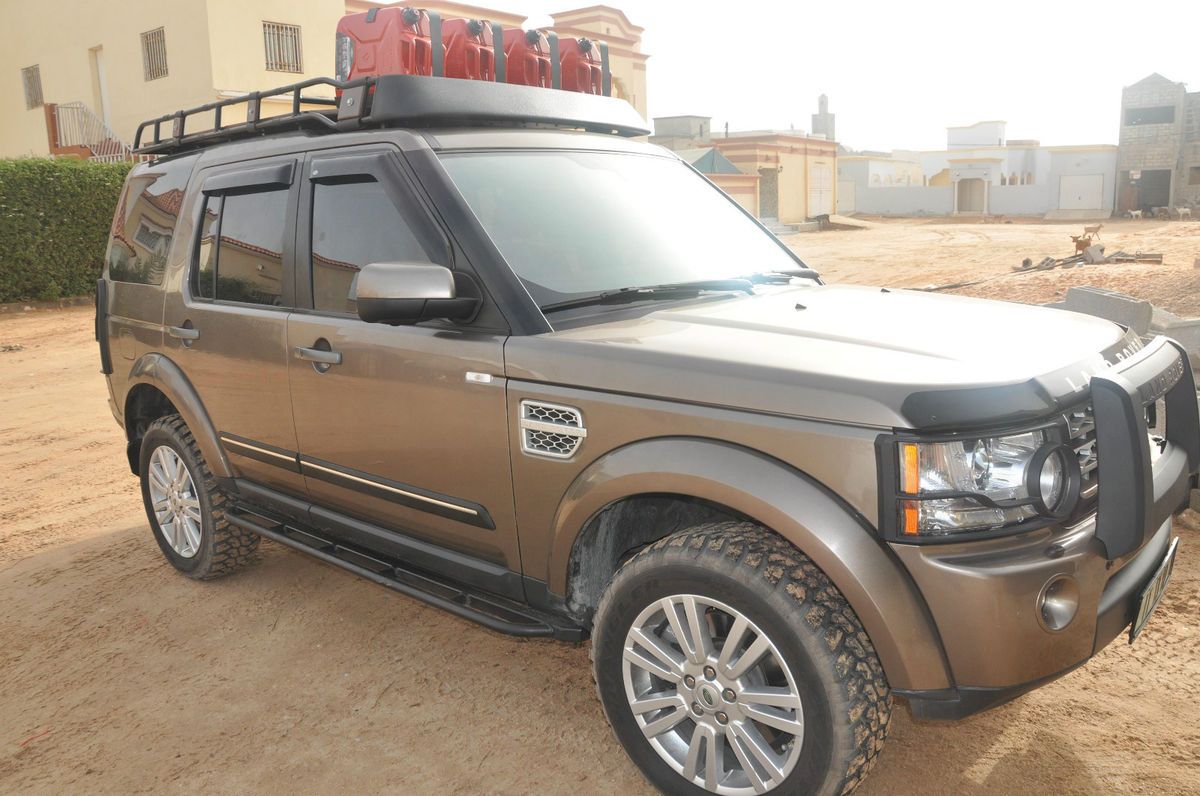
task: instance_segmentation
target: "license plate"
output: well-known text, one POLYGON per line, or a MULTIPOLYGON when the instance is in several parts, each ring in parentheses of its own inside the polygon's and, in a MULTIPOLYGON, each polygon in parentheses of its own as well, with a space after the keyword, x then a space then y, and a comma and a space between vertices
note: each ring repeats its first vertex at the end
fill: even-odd
POLYGON ((1171 576, 1179 539, 1177 537, 1172 540, 1166 555, 1150 581, 1143 590, 1139 598, 1137 614, 1130 628, 1129 643, 1133 643, 1145 625, 1164 595, 1171 576))

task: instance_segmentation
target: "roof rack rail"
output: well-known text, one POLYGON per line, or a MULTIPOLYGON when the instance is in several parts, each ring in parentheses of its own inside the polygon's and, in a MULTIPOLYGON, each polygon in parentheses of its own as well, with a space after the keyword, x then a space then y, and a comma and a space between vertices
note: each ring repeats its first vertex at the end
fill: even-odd
POLYGON ((649 135, 650 131, 643 118, 626 101, 608 97, 534 87, 458 79, 393 74, 343 81, 322 77, 177 111, 139 124, 135 135, 134 153, 148 155, 167 155, 270 133, 308 129, 322 134, 376 127, 538 126, 577 129, 627 136, 649 135), (263 100, 290 94, 291 112, 264 118, 261 113, 263 100), (189 119, 211 113, 211 128, 189 133, 189 119), (227 108, 244 104, 246 120, 226 124, 227 108), (302 91, 318 86, 332 87, 339 97, 304 96, 302 91), (169 135, 164 135, 165 124, 170 123, 169 135), (301 109, 306 105, 322 109, 301 109))

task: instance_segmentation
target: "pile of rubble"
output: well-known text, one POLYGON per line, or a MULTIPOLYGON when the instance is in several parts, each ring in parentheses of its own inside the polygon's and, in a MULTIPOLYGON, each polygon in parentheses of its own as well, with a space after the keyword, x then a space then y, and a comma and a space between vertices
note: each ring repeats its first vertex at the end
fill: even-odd
POLYGON ((1025 258, 1021 265, 1012 267, 1014 272, 1048 271, 1058 268, 1071 268, 1081 265, 1090 265, 1120 263, 1139 263, 1162 264, 1164 256, 1160 253, 1136 252, 1132 254, 1121 251, 1106 256, 1104 244, 1091 244, 1073 256, 1062 258, 1046 257, 1036 265, 1031 258, 1025 258))

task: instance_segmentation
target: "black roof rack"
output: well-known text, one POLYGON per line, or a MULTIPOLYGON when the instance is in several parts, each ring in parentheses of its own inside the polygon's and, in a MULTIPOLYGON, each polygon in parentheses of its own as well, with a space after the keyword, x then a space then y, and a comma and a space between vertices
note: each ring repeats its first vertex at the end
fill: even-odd
POLYGON ((324 133, 348 131, 377 127, 553 126, 628 136, 648 135, 650 130, 635 109, 624 100, 553 89, 458 79, 405 75, 385 75, 346 81, 318 78, 182 110, 140 123, 134 138, 134 151, 139 154, 164 155, 202 148, 218 143, 283 131, 304 129, 324 133), (263 118, 261 111, 263 99, 290 95, 291 112, 263 118), (319 85, 340 91, 340 98, 304 96, 302 92, 319 85), (245 120, 227 124, 228 108, 245 105, 245 120), (202 121, 208 113, 211 127, 190 133, 189 122, 202 121), (319 107, 302 111, 303 105, 319 107))

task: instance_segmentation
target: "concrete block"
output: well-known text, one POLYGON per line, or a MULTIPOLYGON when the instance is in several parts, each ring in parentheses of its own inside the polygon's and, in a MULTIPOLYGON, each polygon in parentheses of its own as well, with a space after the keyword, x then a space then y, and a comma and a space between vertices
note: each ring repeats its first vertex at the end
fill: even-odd
POLYGON ((1192 359, 1196 359, 1200 354, 1200 318, 1186 319, 1173 316, 1173 320, 1168 320, 1152 327, 1153 333, 1166 335, 1183 345, 1189 352, 1192 359))
POLYGON ((1090 286, 1070 287, 1065 295, 1064 309, 1083 313, 1110 320, 1132 329, 1136 334, 1143 336, 1149 333, 1152 314, 1154 309, 1152 303, 1117 292, 1090 286))
POLYGON ((1105 247, 1101 244, 1093 244, 1084 250, 1083 255, 1085 262, 1089 264, 1101 264, 1105 262, 1105 247))

